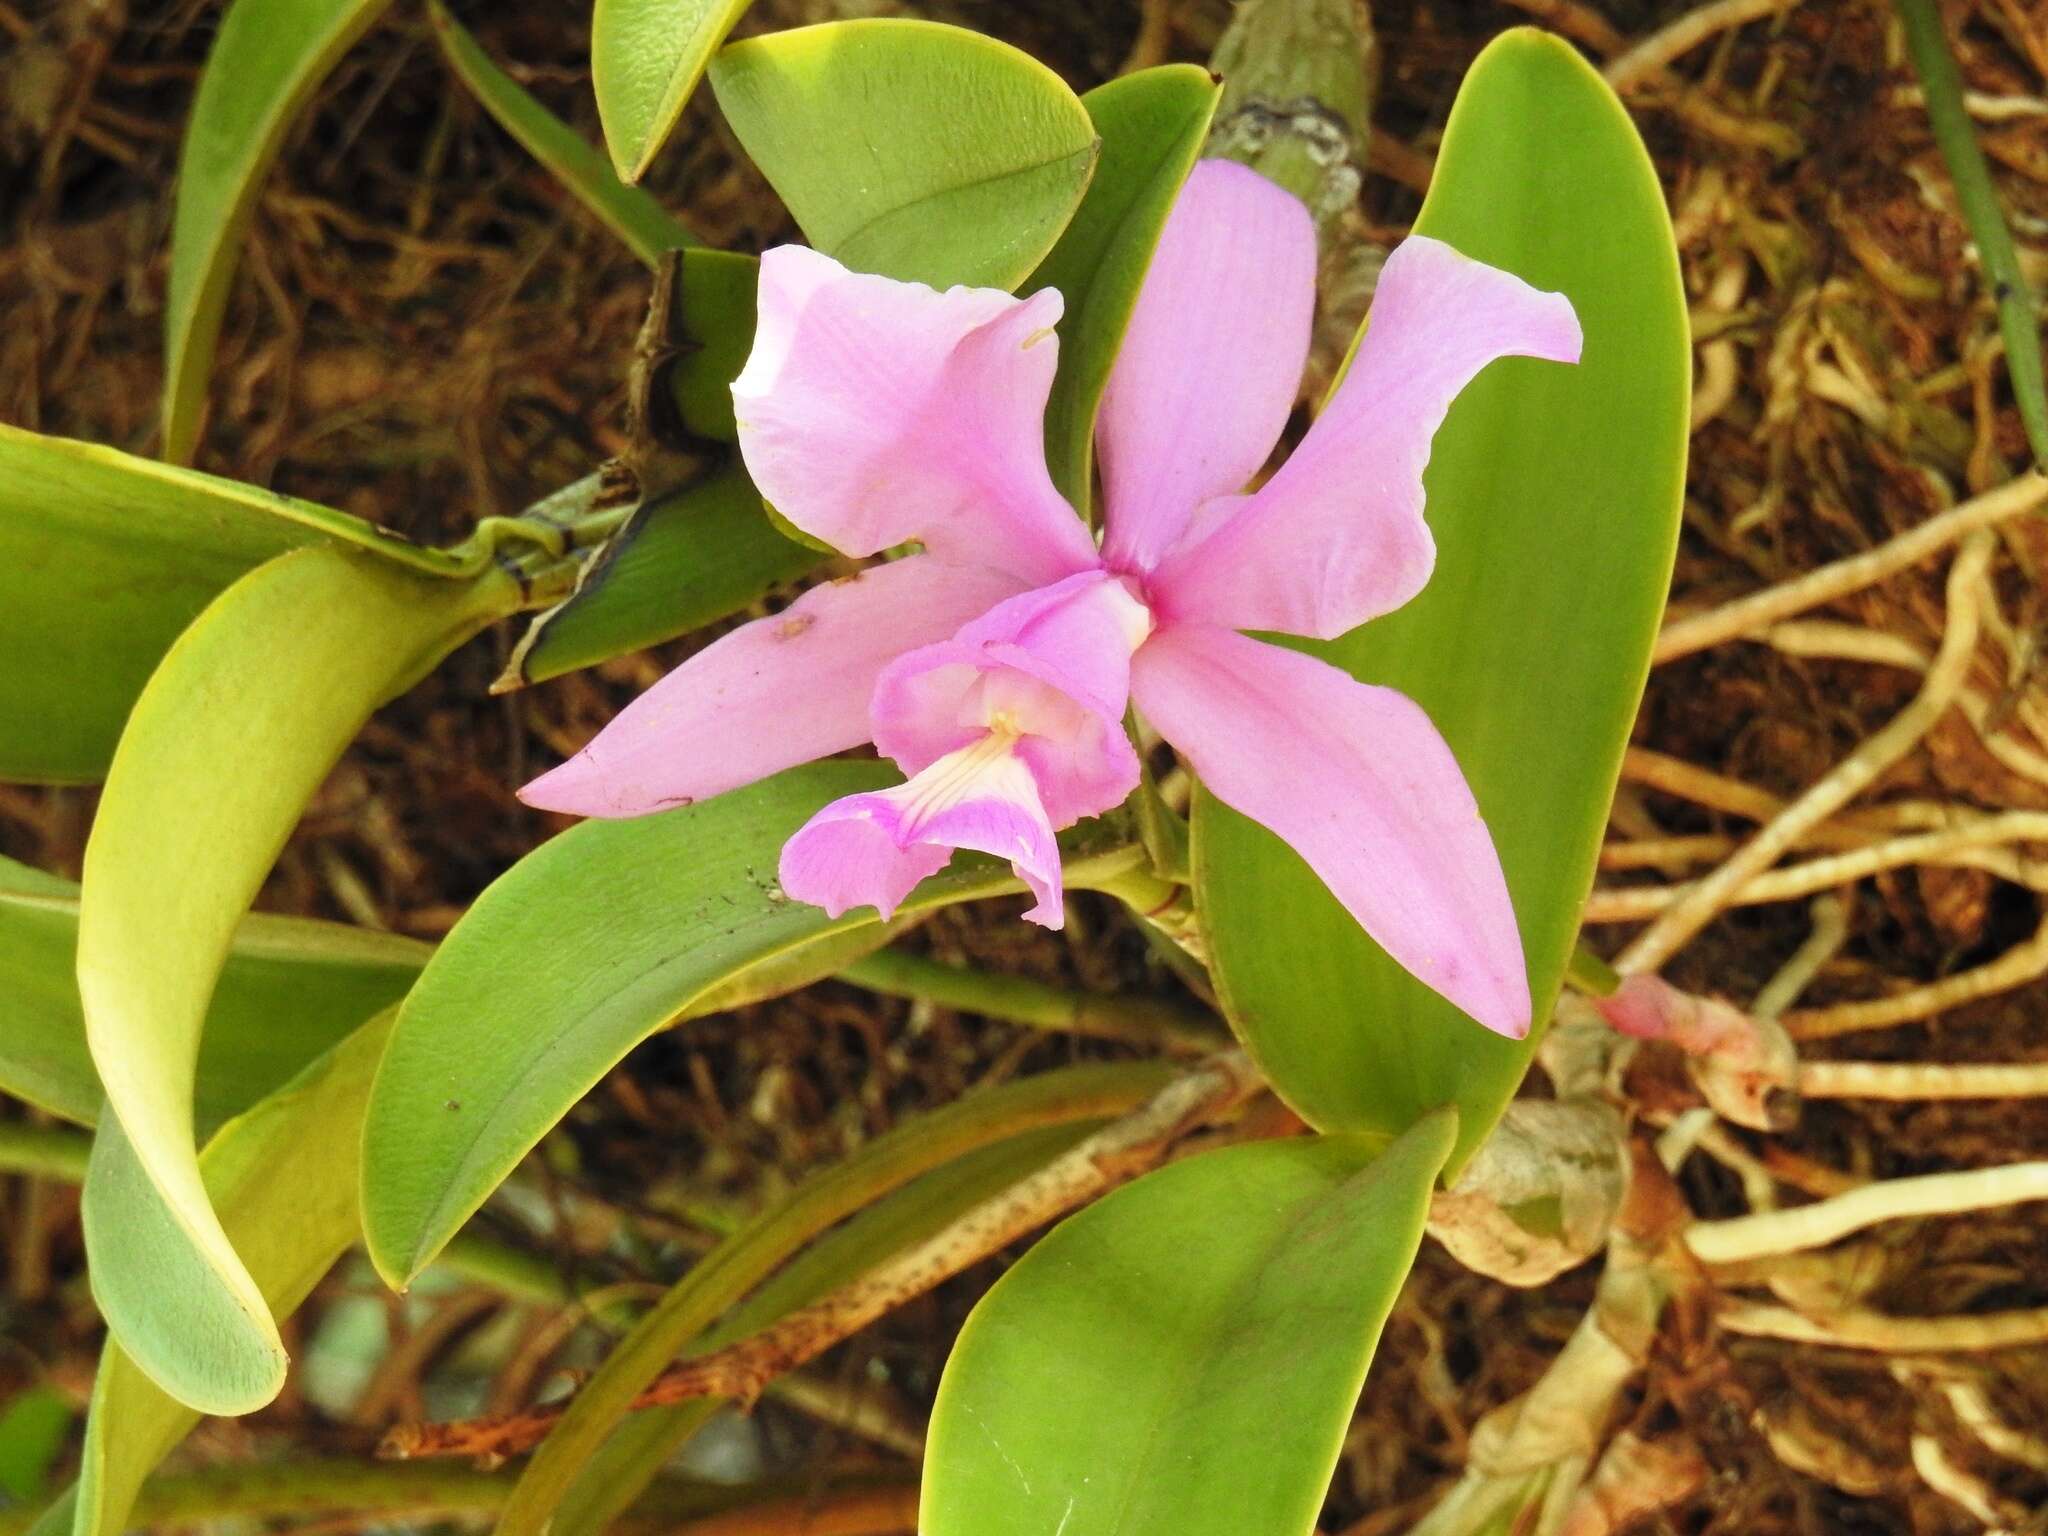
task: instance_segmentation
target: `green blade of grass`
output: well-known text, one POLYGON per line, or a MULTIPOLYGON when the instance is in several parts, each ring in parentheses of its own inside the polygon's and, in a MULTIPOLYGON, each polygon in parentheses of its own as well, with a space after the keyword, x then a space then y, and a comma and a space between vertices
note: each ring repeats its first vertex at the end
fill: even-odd
POLYGON ((2014 243, 1964 101, 1964 85, 1933 0, 1894 0, 1913 67, 1920 81, 1934 138, 1954 183, 1962 216, 1978 249, 1981 265, 1993 296, 2005 345, 2012 392, 2036 463, 2048 467, 2048 383, 2044 378, 2038 303, 2021 270, 2014 243))

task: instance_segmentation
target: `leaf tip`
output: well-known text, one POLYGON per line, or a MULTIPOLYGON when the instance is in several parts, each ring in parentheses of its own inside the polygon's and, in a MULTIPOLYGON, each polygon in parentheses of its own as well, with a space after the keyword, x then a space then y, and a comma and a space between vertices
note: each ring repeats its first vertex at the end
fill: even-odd
POLYGON ((416 1247, 410 1254, 400 1255, 376 1235, 374 1230, 366 1222, 365 1249, 373 1269, 389 1290, 398 1295, 405 1295, 429 1261, 421 1256, 416 1247))

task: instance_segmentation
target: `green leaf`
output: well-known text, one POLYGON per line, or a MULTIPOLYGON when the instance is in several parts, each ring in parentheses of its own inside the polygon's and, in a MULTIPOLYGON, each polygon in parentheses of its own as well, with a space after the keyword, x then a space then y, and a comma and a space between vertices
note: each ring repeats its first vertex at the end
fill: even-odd
POLYGON ((17 1120, 0 1120, 0 1171, 52 1178, 75 1184, 82 1183, 91 1152, 91 1137, 71 1127, 33 1124, 17 1120))
POLYGON ((911 1120, 805 1181, 791 1195, 701 1259, 612 1350, 530 1461, 496 1536, 539 1536, 556 1527, 557 1508, 568 1496, 581 1512, 571 1526, 596 1530, 595 1506, 619 1507, 636 1495, 669 1450, 705 1419, 716 1405, 694 1405, 632 1457, 634 1476, 598 1454, 639 1395, 671 1361, 694 1344, 698 1353, 728 1344, 799 1308, 939 1229, 966 1209, 1051 1160, 1102 1118, 1128 1110, 1161 1087, 1170 1073, 1154 1064, 1075 1067, 1006 1084, 911 1120), (605 1482, 593 1485, 592 1472, 602 1463, 605 1482), (806 1242, 844 1222, 806 1249, 806 1242))
POLYGON ((1454 1114, 1428 1116, 1374 1159, 1378 1138, 1336 1137, 1248 1144, 1200 1155, 1152 1173, 1063 1222, 1026 1254, 977 1305, 958 1338, 941 1382, 928 1440, 920 1524, 927 1536, 1297 1536, 1313 1529, 1378 1336, 1417 1252, 1435 1179, 1455 1138, 1454 1114))
MULTIPOLYGON (((94 1064, 137 1159, 220 1290, 217 1313, 238 1321, 210 1340, 210 1370, 204 1377, 167 1375, 162 1386, 207 1412, 244 1413, 268 1401, 283 1381, 284 1353, 261 1297, 208 1205, 194 1154, 193 1086, 203 1021, 236 930, 314 790, 375 706, 407 688, 459 643, 518 602, 516 583, 498 572, 474 583, 431 580, 329 545, 291 551, 249 573, 209 606, 171 649, 137 702, 115 755, 85 854, 78 934, 78 980, 94 1064)), ((162 1363, 139 1339, 129 1347, 146 1368, 162 1363)))
POLYGON ((1960 69, 1950 49, 1939 9, 1931 0, 1893 0, 1911 60, 1922 85, 1930 125, 1956 191, 1959 209, 1975 245, 1998 314, 2013 398, 2037 467, 2048 465, 2048 383, 2045 379, 2039 302, 2023 268, 1967 106, 1960 69))
POLYGON ((638 511, 584 574, 573 597, 536 620, 516 658, 509 684, 538 682, 684 634, 740 610, 819 563, 820 554, 788 540, 768 523, 759 497, 745 473, 736 466, 638 511))
MULTIPOLYGON (((288 1317, 356 1236, 361 1118, 371 1079, 389 1031, 389 1014, 369 1022, 276 1093, 222 1128, 199 1161, 206 1188, 229 1239, 243 1256, 269 1316, 288 1317)), ((135 1497, 147 1475, 196 1423, 201 1414, 160 1389, 114 1339, 108 1340, 96 1375, 74 1511, 73 1536, 117 1536, 126 1528, 135 1497)), ((161 1249, 125 1244, 119 1255, 126 1263, 156 1264, 161 1249)), ((152 1340, 174 1350, 205 1354, 205 1340, 152 1340)), ((105 1297, 105 1266, 94 1256, 95 1291, 105 1297)), ((59 1529, 54 1511, 35 1530, 59 1529)))
POLYGON ((1099 403, 1155 247, 1178 192, 1203 144, 1222 88, 1205 68, 1177 63, 1143 70, 1090 90, 1081 99, 1101 142, 1100 158, 1084 198, 1057 243, 1019 292, 1058 289, 1066 302, 1059 328, 1061 363, 1046 412, 1047 461, 1055 484, 1072 505, 1085 511, 1092 500, 1094 424, 1099 403))
POLYGON ((68 1440, 75 1412, 69 1401, 51 1386, 32 1386, 18 1393, 0 1411, 0 1495, 16 1503, 36 1502, 43 1496, 48 1475, 68 1440))
POLYGON ((64 783, 96 781, 104 772, 123 721, 151 671, 179 633, 222 589, 253 567, 287 550, 332 539, 359 546, 430 573, 457 575, 464 567, 456 557, 410 545, 368 522, 263 489, 88 444, 0 426, 0 664, 0 780, 64 783))
POLYGON ((707 991, 692 1002, 690 1016, 697 1017, 733 1010, 787 995, 834 976, 922 924, 930 914, 931 908, 902 912, 889 921, 842 929, 751 965, 726 982, 707 991))
MULTIPOLYGON (((61 877, 0 855, 0 903, 24 897, 76 902, 77 890, 75 883, 61 877)), ((0 954, 10 961, 14 958, 16 951, 11 947, 0 954)))
MULTIPOLYGON (((845 962, 841 936, 877 923, 870 907, 832 921, 818 908, 786 899, 774 883, 777 851, 797 828, 828 801, 896 781, 886 765, 832 760, 800 768, 695 805, 626 821, 586 820, 539 848, 488 888, 442 943, 405 1005, 372 1101, 366 1139, 364 1210, 368 1248, 380 1273, 395 1286, 408 1284, 539 1139, 634 1045, 669 1024, 731 998, 750 973, 773 966, 780 984, 794 984, 845 962), (801 949, 822 943, 815 971, 791 970, 801 949)), ((967 858, 917 889, 902 913, 1018 889, 1006 867, 967 858)))
POLYGON ((1096 156, 1095 132, 1085 108, 1054 72, 1013 47, 962 29, 924 21, 881 19, 828 23, 729 44, 711 64, 711 83, 730 126, 790 209, 811 244, 854 269, 943 287, 954 283, 1011 289, 1045 257, 1082 197, 1096 156))
POLYGON ((682 427, 696 436, 729 443, 738 438, 730 387, 751 353, 755 330, 759 259, 738 253, 698 249, 685 253, 674 302, 685 348, 673 364, 670 385, 682 427))
POLYGON ((596 0, 592 14, 591 71, 603 130, 618 176, 633 183, 644 175, 675 126, 715 50, 748 8, 748 0, 596 0))
POLYGON ((294 119, 335 62, 380 17, 390 0, 234 0, 223 19, 199 82, 179 161, 165 325, 166 378, 163 408, 163 456, 182 463, 193 455, 203 414, 205 387, 234 269, 252 217, 258 192, 294 119))
POLYGON ((496 121, 540 162, 581 203, 651 267, 665 251, 699 244, 688 228, 649 193, 621 181, 605 156, 544 106, 489 58, 471 33, 452 17, 441 0, 433 0, 428 12, 434 33, 450 66, 496 121))
POLYGON ((1454 1170, 1488 1132, 1526 1070, 1570 955, 1671 574, 1685 462, 1690 366, 1685 303, 1663 195, 1634 127, 1603 81, 1566 43, 1527 28, 1500 37, 1477 60, 1454 105, 1418 231, 1571 298, 1585 330, 1584 360, 1575 368, 1513 358, 1493 365, 1459 398, 1435 441, 1427 476, 1429 516, 1439 551, 1433 580, 1408 606, 1329 645, 1302 645, 1367 681, 1399 688, 1423 705, 1456 752, 1495 838, 1522 929, 1538 1031, 1519 1044, 1490 1034, 1395 965, 1361 931, 1293 852, 1261 828, 1201 795, 1194 816, 1196 878, 1220 999, 1271 1081, 1293 1107, 1321 1129, 1398 1131, 1446 1101, 1462 1112, 1454 1170))
MULTIPOLYGON (((371 1015, 401 999, 432 952, 430 946, 409 939, 345 925, 258 914, 240 923, 208 1012, 202 1036, 195 1089, 195 1118, 201 1135, 277 1088, 371 1015)), ((6 998, 5 1027, 0 1029, 0 1090, 75 1122, 90 1125, 98 1120, 104 1095, 88 1049, 76 975, 78 887, 0 857, 0 995, 6 998)))

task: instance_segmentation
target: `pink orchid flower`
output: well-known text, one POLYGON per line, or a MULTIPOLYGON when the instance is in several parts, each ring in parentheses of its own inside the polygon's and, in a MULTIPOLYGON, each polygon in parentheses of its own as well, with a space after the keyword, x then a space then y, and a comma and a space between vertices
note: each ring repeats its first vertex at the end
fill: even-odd
POLYGON ((1396 248, 1379 279, 1369 328, 1342 386, 1283 466, 1247 496, 1291 414, 1309 345, 1317 242, 1304 205, 1248 168, 1209 160, 1190 176, 1165 227, 1104 394, 1097 429, 1107 523, 1100 546, 1050 482, 1042 422, 1057 363, 1061 294, 932 288, 852 272, 808 248, 778 247, 762 257, 757 341, 733 389, 742 455, 762 495, 793 525, 853 557, 915 541, 923 551, 821 587, 704 648, 631 705, 580 754, 521 791, 529 805, 591 816, 632 816, 713 796, 803 762, 870 742, 908 775, 906 784, 827 805, 788 841, 779 866, 783 891, 836 915, 864 903, 886 915, 963 847, 1006 858, 1037 898, 1027 917, 1057 929, 1063 904, 1056 831, 1123 802, 1140 769, 1123 724, 1128 701, 1179 751, 1210 792, 1292 844, 1376 942, 1481 1024, 1511 1036, 1526 1031, 1531 1009, 1516 919, 1490 835, 1449 748, 1415 702, 1241 630, 1331 638, 1402 605, 1426 584, 1434 559, 1421 479, 1432 437, 1457 393, 1488 363, 1507 354, 1576 362, 1581 334, 1569 302, 1419 236, 1396 248))

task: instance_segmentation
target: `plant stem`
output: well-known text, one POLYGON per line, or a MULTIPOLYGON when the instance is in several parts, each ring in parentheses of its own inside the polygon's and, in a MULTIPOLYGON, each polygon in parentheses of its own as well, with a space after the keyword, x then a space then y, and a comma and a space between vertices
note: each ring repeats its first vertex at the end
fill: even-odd
POLYGON ((451 1240, 435 1262, 452 1272, 522 1300, 565 1306, 581 1305, 581 1299, 558 1269, 545 1259, 464 1229, 451 1240))
POLYGON ((1170 1049, 1191 1054, 1207 1052, 1223 1044, 1223 1033, 1207 1013, 1156 999, 1066 990, 1028 979, 992 974, 950 965, 902 950, 884 948, 841 970, 840 978, 884 995, 914 1000, 1038 1028, 1170 1049))
POLYGON ((667 1371, 639 1400, 648 1407, 704 1396, 730 1397, 748 1405, 776 1376, 801 1365, 895 1309, 1066 1212, 1158 1165, 1181 1137, 1224 1116, 1261 1087, 1262 1079, 1244 1051, 1232 1048, 1164 1087, 1152 1098, 916 1246, 895 1254, 847 1287, 726 1348, 685 1361, 667 1371))
POLYGON ((1802 1099, 1849 1098, 1903 1101, 1927 1101, 1967 1099, 2007 1099, 2048 1096, 2048 1062, 2012 1064, 1944 1064, 1917 1062, 1820 1061, 1800 1064, 1797 1086, 1802 1099))
POLYGON ((1963 81, 1933 0, 1894 0, 1910 58, 1922 85, 1932 132, 1954 183, 1961 212, 1975 242, 1996 305, 2014 397, 2036 464, 2048 464, 2048 383, 2044 378, 2037 300, 2025 278, 1983 154, 1965 105, 1963 81))
POLYGON ((1083 860, 1066 866, 1065 875, 1069 889, 1086 889, 1109 895, 1123 903, 1131 914, 1206 972, 1209 958, 1189 888, 1165 877, 1151 867, 1143 849, 1134 847, 1129 862, 1112 866, 1106 863, 1084 867, 1083 860))
POLYGON ((1358 0, 1242 0, 1212 56, 1212 69, 1224 78, 1224 89, 1206 154, 1246 164, 1301 198, 1321 230, 1357 200, 1370 132, 1370 70, 1375 45, 1365 6, 1358 0))
POLYGON ((1724 31, 1792 8, 1800 0, 1712 0, 1641 41, 1610 63, 1603 74, 1619 94, 1659 73, 1683 55, 1724 31))
MULTIPOLYGON (((518 1299, 568 1306, 583 1303, 560 1272, 544 1258, 465 1230, 452 1239, 437 1262, 455 1273, 490 1286, 518 1299)), ((68 1127, 42 1127, 0 1122, 0 1172, 27 1173, 79 1185, 85 1180, 91 1149, 91 1135, 68 1127)), ((630 1309, 613 1319, 622 1324, 630 1319, 630 1309)), ((600 1307, 596 1315, 603 1316, 614 1309, 600 1307)))
POLYGON ((1948 975, 1936 982, 1875 999, 1796 1011, 1786 1015, 1785 1024, 1795 1041, 1819 1040, 1918 1021, 1985 996, 2023 986, 2048 973, 2048 913, 2044 915, 2033 936, 1980 967, 1948 975))

